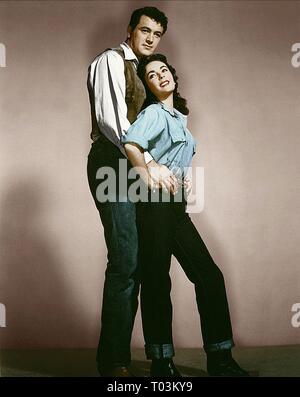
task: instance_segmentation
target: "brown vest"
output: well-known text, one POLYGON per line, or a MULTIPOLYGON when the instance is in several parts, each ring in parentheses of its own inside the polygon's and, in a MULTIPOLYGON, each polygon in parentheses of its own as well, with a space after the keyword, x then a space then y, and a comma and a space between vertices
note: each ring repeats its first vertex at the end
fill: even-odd
MULTIPOLYGON (((125 56, 122 47, 111 49, 115 51, 124 59, 124 71, 126 83, 126 90, 125 99, 127 107, 127 118, 131 124, 135 121, 141 109, 143 103, 146 97, 145 90, 143 84, 137 75, 136 69, 133 61, 125 60, 125 56)), ((91 137, 94 141, 98 138, 101 133, 98 126, 95 115, 95 111, 94 106, 91 106, 92 117, 92 130, 91 137)), ((90 92, 91 105, 94 101, 90 92)))
POLYGON ((127 107, 127 117, 131 124, 136 120, 137 116, 139 113, 146 97, 145 93, 145 89, 143 84, 137 75, 136 69, 134 65, 134 62, 129 60, 125 60, 124 55, 123 49, 120 47, 114 50, 119 53, 122 57, 124 61, 125 70, 124 71, 126 82, 126 94, 125 99, 127 107))

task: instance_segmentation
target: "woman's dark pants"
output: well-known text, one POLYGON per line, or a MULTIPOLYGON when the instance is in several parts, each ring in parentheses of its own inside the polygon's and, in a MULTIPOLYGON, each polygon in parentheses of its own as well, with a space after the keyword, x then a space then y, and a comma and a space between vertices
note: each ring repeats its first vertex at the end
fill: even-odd
POLYGON ((194 284, 198 309, 200 316, 203 341, 205 352, 223 349, 230 349, 233 345, 231 323, 223 275, 219 268, 214 262, 209 252, 189 216, 185 211, 186 202, 150 202, 137 204, 137 222, 139 238, 139 261, 142 269, 141 300, 141 306, 146 353, 148 358, 169 358, 174 355, 172 333, 172 305, 170 297, 171 281, 169 274, 172 254, 176 257, 190 281, 194 284))

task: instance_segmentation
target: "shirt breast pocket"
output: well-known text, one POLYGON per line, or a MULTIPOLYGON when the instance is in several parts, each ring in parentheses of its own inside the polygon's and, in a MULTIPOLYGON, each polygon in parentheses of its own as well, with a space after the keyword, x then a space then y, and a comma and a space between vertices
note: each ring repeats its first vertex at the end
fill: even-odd
POLYGON ((180 166, 181 160, 182 149, 183 149, 186 143, 186 140, 184 136, 177 132, 171 131, 170 130, 170 135, 171 139, 170 148, 168 152, 168 163, 173 166, 176 167, 180 166))
POLYGON ((179 143, 180 142, 186 142, 186 141, 185 137, 183 133, 182 134, 176 131, 177 132, 173 131, 170 131, 170 135, 172 143, 172 145, 175 145, 179 143))

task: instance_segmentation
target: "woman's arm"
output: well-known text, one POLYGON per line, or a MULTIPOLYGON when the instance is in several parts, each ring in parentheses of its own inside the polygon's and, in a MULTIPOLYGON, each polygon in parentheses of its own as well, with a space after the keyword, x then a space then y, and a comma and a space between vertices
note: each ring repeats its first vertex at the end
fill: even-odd
POLYGON ((139 174, 146 185, 151 189, 159 188, 163 188, 165 192, 170 192, 174 195, 178 189, 178 182, 176 178, 170 170, 166 166, 155 163, 157 162, 152 161, 146 165, 144 157, 144 150, 136 143, 131 142, 124 144, 125 150, 129 160, 133 166, 139 174))
POLYGON ((132 165, 136 170, 144 182, 149 188, 149 189, 153 189, 155 188, 155 184, 150 175, 148 171, 148 168, 145 162, 144 155, 144 150, 138 145, 134 143, 125 143, 124 145, 127 156, 132 165))

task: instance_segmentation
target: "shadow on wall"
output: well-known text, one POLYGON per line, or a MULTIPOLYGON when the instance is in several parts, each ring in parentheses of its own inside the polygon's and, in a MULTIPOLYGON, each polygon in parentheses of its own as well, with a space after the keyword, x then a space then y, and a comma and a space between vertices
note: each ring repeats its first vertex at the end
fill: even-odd
POLYGON ((59 257, 59 242, 55 234, 55 227, 52 233, 47 220, 47 191, 40 181, 29 179, 10 186, 2 200, 0 232, 1 256, 0 301, 6 305, 6 317, 7 327, 1 329, 2 348, 72 347, 67 344, 84 340, 85 322, 76 304, 81 297, 73 297, 63 271, 63 261, 59 257))

